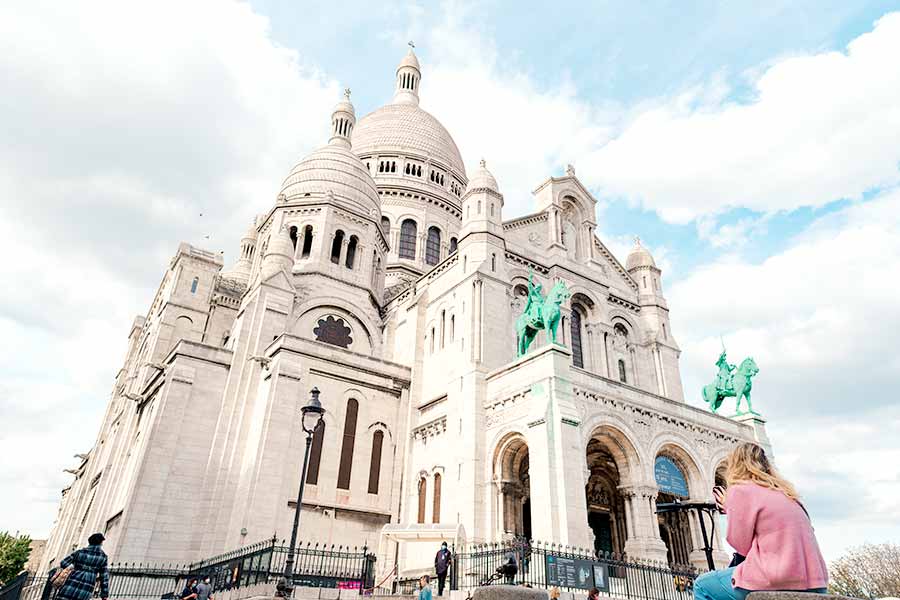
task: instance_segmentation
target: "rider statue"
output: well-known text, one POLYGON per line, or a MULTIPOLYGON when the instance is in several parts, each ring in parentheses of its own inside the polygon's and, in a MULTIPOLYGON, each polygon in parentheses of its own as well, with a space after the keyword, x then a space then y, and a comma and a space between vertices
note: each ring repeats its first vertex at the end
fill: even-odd
POLYGON ((529 321, 533 324, 539 324, 541 321, 541 308, 544 302, 542 291, 542 285, 539 283, 534 283, 533 273, 529 273, 528 294, 526 305, 523 311, 529 321))
POLYGON ((733 384, 733 372, 736 368, 736 366, 728 363, 726 357, 726 351, 723 349, 715 365, 719 368, 716 380, 716 389, 720 391, 723 396, 730 395, 734 395, 733 384))

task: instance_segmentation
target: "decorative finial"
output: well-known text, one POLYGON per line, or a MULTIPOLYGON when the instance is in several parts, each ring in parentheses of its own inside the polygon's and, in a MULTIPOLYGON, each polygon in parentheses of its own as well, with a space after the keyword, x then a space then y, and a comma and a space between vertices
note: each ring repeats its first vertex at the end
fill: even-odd
POLYGON ((566 169, 566 175, 570 176, 574 176, 575 175, 575 171, 574 167, 570 164, 567 164, 566 169))
POLYGON ((634 240, 635 246, 641 246, 641 241, 640 237, 636 235, 635 237, 634 235, 634 240))
POLYGON ((480 167, 482 168, 486 168, 486 162, 484 158, 482 158, 479 163, 480 167))
POLYGON ((414 49, 415 47, 415 45, 413 41, 409 41, 408 43, 409 47, 414 49))
POLYGON ((349 102, 351 94, 351 90, 349 87, 344 89, 344 94, 345 97, 349 102))

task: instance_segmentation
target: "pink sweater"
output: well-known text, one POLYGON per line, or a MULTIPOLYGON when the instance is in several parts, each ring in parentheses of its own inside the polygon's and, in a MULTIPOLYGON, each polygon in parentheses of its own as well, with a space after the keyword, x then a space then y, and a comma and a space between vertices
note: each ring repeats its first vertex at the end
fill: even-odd
POLYGON ((828 578, 826 565, 820 551, 809 519, 800 504, 780 492, 749 483, 731 485, 726 496, 727 523, 727 542, 747 559, 734 570, 733 586, 749 590, 802 590, 827 587, 828 578))

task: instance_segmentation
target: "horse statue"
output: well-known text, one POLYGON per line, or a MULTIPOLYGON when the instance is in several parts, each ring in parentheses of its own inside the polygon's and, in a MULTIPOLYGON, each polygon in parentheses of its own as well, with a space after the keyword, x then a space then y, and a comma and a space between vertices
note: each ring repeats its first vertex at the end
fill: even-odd
POLYGON ((748 357, 735 369, 734 365, 729 365, 725 359, 724 349, 717 364, 721 368, 715 381, 703 387, 702 394, 704 401, 708 403, 712 412, 716 413, 726 397, 736 397, 736 415, 749 414, 759 414, 753 411, 751 400, 752 378, 760 371, 753 358, 748 357), (747 411, 741 411, 741 402, 744 397, 747 402, 747 411))
POLYGON ((560 306, 571 294, 563 281, 557 281, 547 295, 546 299, 542 296, 540 284, 534 284, 533 277, 529 276, 528 300, 525 309, 516 322, 517 344, 517 358, 525 355, 540 329, 546 329, 550 334, 551 343, 557 344, 556 334, 561 315, 560 306))

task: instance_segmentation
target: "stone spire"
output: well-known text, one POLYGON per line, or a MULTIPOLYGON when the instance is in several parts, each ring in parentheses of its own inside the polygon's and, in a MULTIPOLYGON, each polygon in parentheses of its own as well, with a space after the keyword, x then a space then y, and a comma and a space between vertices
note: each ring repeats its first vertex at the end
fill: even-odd
POLYGON ((410 48, 405 57, 401 60, 396 72, 396 88, 393 103, 398 104, 409 104, 418 105, 419 101, 418 91, 421 78, 421 72, 419 62, 413 50, 414 46, 413 42, 409 42, 410 48))
POLYGON ((347 88, 344 93, 344 99, 336 105, 331 117, 332 127, 332 132, 329 144, 342 146, 348 149, 351 147, 351 136, 353 128, 356 123, 355 110, 353 105, 350 101, 351 90, 347 88))

